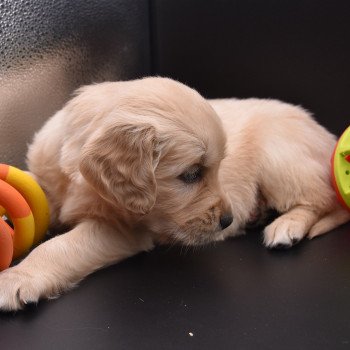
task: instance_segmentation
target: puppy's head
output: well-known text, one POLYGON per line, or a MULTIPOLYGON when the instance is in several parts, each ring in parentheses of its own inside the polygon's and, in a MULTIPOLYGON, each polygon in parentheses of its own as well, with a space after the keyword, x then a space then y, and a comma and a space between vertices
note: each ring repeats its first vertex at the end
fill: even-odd
MULTIPOLYGON (((211 107, 198 93, 182 84, 169 79, 159 78, 149 78, 130 82, 102 84, 100 93, 110 101, 110 107, 104 106, 104 115, 96 117, 92 123, 96 129, 83 147, 80 165, 80 170, 84 177, 104 199, 117 207, 121 207, 134 215, 136 221, 148 227, 159 241, 166 242, 179 241, 186 244, 202 244, 216 239, 216 236, 232 222, 232 217, 230 205, 218 182, 218 169, 225 152, 225 135, 219 119, 211 107)), ((88 88, 84 93, 88 99, 88 93, 97 93, 88 88)))

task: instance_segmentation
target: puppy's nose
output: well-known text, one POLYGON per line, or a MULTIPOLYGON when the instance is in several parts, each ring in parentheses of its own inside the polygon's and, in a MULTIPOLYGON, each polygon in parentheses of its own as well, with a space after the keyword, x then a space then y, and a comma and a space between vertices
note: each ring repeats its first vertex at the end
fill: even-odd
POLYGON ((233 216, 230 214, 225 214, 220 217, 220 225, 222 230, 223 230, 229 226, 230 226, 233 221, 233 216))

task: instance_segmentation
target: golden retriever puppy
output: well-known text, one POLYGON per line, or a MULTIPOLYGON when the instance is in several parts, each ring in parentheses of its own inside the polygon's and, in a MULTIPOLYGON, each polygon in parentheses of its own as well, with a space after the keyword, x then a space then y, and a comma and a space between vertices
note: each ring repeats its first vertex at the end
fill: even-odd
POLYGON ((152 248, 155 243, 170 243, 178 241, 188 245, 210 242, 232 223, 231 205, 220 184, 218 176, 220 163, 224 157, 226 139, 221 122, 209 103, 193 90, 170 79, 158 78, 149 78, 128 82, 103 83, 82 88, 72 100, 60 111, 56 113, 36 135, 28 153, 28 168, 47 193, 51 211, 53 225, 61 224, 70 225, 72 230, 49 240, 38 246, 18 265, 0 273, 0 310, 15 310, 42 297, 51 298, 72 287, 83 278, 97 269, 138 253, 152 248))
POLYGON ((303 109, 277 101, 252 99, 246 100, 227 99, 206 101, 195 91, 177 82, 162 78, 149 78, 128 82, 104 83, 82 88, 64 108, 51 118, 36 136, 28 152, 28 167, 47 193, 52 214, 52 224, 69 224, 73 230, 49 240, 38 246, 18 265, 0 273, 0 309, 15 310, 42 297, 54 297, 77 284, 82 278, 96 270, 142 251, 151 249, 154 244, 180 242, 187 245, 203 244, 243 233, 246 226, 253 221, 259 221, 269 209, 276 209, 282 215, 264 229, 264 244, 269 247, 290 247, 307 235, 311 238, 321 234, 350 219, 350 214, 339 206, 330 183, 330 169, 329 162, 335 142, 334 136, 316 123, 303 109))

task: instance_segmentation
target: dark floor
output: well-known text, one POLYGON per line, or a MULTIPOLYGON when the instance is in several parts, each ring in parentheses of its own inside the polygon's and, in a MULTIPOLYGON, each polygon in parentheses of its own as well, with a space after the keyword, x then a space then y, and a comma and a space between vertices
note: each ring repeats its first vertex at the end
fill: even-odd
POLYGON ((311 241, 306 241, 288 251, 269 251, 261 245, 261 233, 253 232, 245 236, 193 251, 178 247, 158 248, 152 252, 141 254, 122 263, 98 272, 86 279, 79 288, 56 300, 42 302, 16 314, 1 314, 0 319, 0 339, 1 349, 109 349, 335 349, 350 348, 350 223, 327 235, 311 241))

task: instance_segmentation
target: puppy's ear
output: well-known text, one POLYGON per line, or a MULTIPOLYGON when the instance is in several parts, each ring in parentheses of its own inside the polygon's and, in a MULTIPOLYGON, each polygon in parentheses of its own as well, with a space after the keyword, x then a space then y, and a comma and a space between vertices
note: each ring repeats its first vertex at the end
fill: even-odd
POLYGON ((157 145, 156 130, 152 125, 146 124, 119 124, 97 131, 83 148, 82 155, 79 167, 82 174, 86 180, 104 199, 117 206, 122 206, 133 213, 140 214, 145 214, 149 212, 155 203, 156 195, 156 182, 154 174, 154 170, 157 164, 160 155, 157 151, 157 145))

